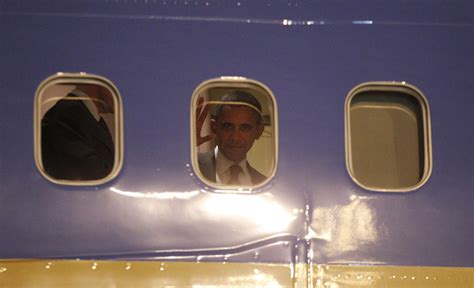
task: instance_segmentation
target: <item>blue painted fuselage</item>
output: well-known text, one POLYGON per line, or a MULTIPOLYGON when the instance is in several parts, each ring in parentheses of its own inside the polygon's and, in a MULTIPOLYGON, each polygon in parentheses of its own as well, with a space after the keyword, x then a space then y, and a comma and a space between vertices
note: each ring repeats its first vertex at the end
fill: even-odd
POLYGON ((93 1, 4 1, 0 3, 0 110, 0 258, 141 258, 178 256, 185 260, 201 255, 213 261, 229 253, 228 261, 293 263, 299 254, 317 263, 342 263, 441 266, 472 266, 473 212, 472 179, 473 31, 472 2, 415 1, 409 5, 402 0, 382 4, 377 1, 282 1, 93 1), (118 87, 123 101, 124 165, 118 176, 112 181, 96 187, 70 187, 51 183, 40 174, 35 166, 33 132, 35 91, 41 81, 58 72, 85 72, 107 77, 118 87), (278 107, 278 141, 279 149, 277 173, 271 182, 252 194, 222 193, 203 189, 204 185, 192 172, 190 151, 190 104, 193 91, 203 81, 221 76, 242 76, 262 82, 273 91, 278 107), (366 191, 353 182, 345 167, 344 104, 348 92, 358 84, 370 81, 405 81, 419 88, 429 101, 432 132, 433 173, 427 183, 416 191, 407 193, 379 193, 366 191))

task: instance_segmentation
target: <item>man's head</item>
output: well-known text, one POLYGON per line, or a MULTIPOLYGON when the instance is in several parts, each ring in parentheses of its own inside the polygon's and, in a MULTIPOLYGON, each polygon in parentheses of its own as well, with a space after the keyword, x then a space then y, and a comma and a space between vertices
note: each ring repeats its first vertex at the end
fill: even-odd
POLYGON ((221 100, 223 103, 217 106, 214 112, 211 121, 211 129, 216 136, 216 141, 220 151, 230 160, 237 163, 245 159, 248 151, 252 148, 254 141, 260 137, 264 129, 264 124, 262 123, 261 106, 257 99, 249 93, 241 90, 235 90, 226 94, 221 100))

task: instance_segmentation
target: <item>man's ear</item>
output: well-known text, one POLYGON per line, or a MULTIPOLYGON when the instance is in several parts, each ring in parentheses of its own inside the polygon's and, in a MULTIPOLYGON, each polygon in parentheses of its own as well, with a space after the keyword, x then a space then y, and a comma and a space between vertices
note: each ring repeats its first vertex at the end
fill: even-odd
POLYGON ((256 139, 259 139, 262 134, 264 130, 264 124, 261 122, 262 123, 258 124, 257 129, 257 135, 256 139))
POLYGON ((210 122, 210 127, 213 134, 216 134, 217 126, 217 124, 214 118, 213 120, 211 117, 210 122))

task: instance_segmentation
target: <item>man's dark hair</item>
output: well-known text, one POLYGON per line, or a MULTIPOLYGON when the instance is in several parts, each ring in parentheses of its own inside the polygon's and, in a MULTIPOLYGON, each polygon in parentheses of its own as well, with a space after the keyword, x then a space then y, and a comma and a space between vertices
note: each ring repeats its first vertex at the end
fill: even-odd
POLYGON ((255 96, 254 96, 248 92, 241 90, 233 90, 226 93, 220 100, 223 103, 216 105, 213 111, 212 116, 216 120, 222 112, 222 107, 227 104, 224 102, 241 102, 246 103, 253 107, 253 110, 256 116, 257 124, 260 124, 262 120, 262 110, 261 105, 255 96), (254 110, 257 109, 258 111, 254 110))

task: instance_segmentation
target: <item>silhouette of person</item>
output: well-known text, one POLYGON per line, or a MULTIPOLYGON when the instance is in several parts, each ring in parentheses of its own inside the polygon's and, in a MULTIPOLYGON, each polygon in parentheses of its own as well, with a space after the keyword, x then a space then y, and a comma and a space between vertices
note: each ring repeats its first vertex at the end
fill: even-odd
POLYGON ((47 174, 56 179, 65 180, 99 180, 110 174, 114 165, 114 123, 113 119, 114 107, 113 97, 107 89, 99 85, 82 84, 78 86, 64 98, 60 100, 46 113, 41 122, 41 147, 43 168, 47 174))

